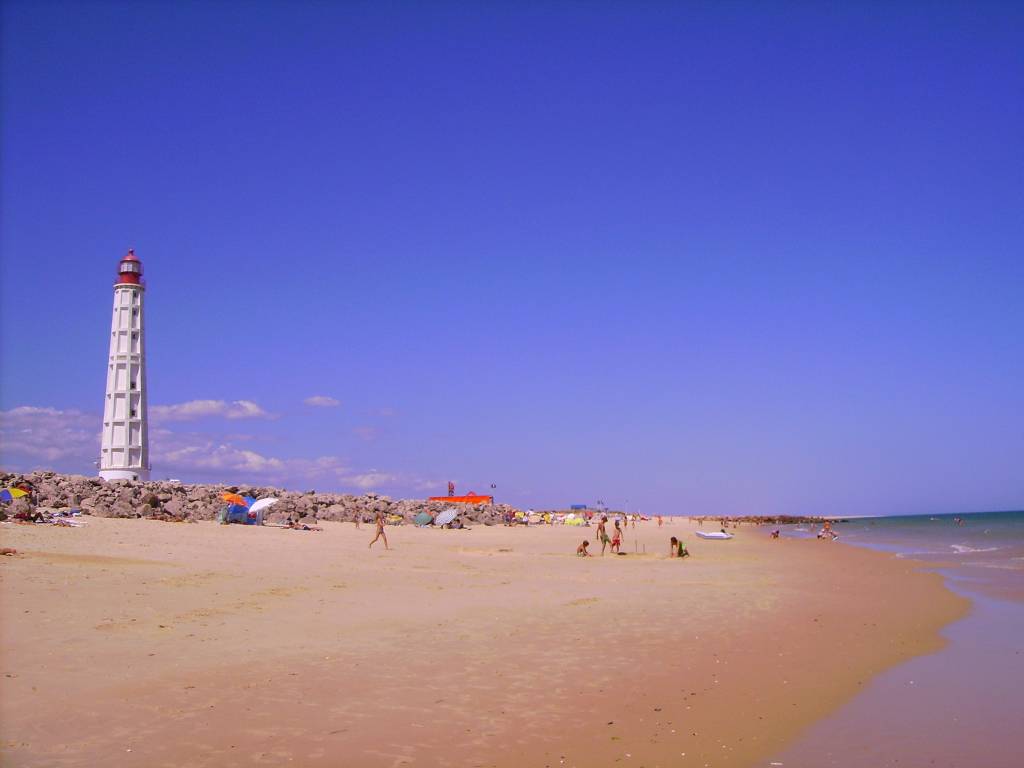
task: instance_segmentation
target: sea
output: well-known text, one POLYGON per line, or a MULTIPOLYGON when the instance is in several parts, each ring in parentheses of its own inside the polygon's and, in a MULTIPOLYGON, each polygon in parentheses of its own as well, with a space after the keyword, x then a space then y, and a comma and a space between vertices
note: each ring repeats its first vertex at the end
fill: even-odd
MULTIPOLYGON (((794 768, 913 767, 962 768, 1022 768, 1024 764, 1024 511, 855 518, 833 524, 841 542, 891 553, 943 574, 948 587, 972 600, 969 614, 944 629, 947 645, 936 653, 915 658, 874 678, 865 690, 830 716, 813 725, 783 753, 764 762, 768 766, 794 768)), ((782 537, 817 537, 816 526, 782 526, 782 537)))

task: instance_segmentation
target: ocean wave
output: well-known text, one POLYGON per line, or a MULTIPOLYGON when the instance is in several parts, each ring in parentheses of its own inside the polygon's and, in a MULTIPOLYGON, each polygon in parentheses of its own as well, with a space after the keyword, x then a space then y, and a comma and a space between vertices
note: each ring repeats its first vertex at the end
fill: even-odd
POLYGON ((1024 570, 1024 566, 1007 563, 977 562, 975 563, 971 563, 969 567, 980 567, 992 569, 1019 571, 1024 570))
POLYGON ((913 551, 903 551, 895 553, 897 558, 915 558, 925 556, 945 555, 949 553, 942 551, 936 551, 917 550, 913 551))
POLYGON ((951 546, 954 551, 959 554, 989 552, 996 551, 1002 548, 1000 547, 974 548, 967 545, 953 544, 951 546))

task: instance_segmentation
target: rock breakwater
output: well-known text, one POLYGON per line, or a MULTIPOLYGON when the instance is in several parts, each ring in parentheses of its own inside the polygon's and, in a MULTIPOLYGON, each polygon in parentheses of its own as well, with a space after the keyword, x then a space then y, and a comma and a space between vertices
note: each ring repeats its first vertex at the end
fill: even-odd
POLYGON ((150 517, 167 520, 211 520, 226 506, 220 495, 229 492, 260 498, 275 497, 279 499, 266 516, 267 523, 371 520, 379 511, 391 519, 409 522, 420 512, 428 512, 433 516, 450 506, 457 506, 463 521, 488 525, 500 524, 506 514, 517 510, 507 505, 458 505, 414 499, 394 500, 386 496, 370 493, 359 495, 288 490, 269 486, 201 484, 185 484, 174 481, 105 481, 98 478, 45 471, 26 473, 0 473, 0 487, 23 485, 31 490, 31 497, 17 502, 46 510, 80 509, 82 513, 102 517, 150 517))

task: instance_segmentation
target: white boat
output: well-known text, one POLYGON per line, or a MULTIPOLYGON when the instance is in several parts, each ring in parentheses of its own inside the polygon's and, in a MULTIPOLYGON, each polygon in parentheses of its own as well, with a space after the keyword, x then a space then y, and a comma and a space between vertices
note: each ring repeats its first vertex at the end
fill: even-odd
POLYGON ((724 540, 733 538, 733 535, 725 532, 709 532, 697 531, 696 535, 701 538, 706 539, 724 540))

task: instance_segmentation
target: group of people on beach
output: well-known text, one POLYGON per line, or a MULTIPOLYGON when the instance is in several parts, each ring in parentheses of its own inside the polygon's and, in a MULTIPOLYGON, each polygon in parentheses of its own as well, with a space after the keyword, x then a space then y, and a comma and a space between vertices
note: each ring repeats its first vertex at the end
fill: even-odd
MULTIPOLYGON (((606 526, 608 518, 603 514, 597 528, 598 538, 602 543, 601 553, 602 557, 608 549, 614 554, 621 554, 621 547, 624 540, 624 527, 617 518, 614 522, 614 533, 609 537, 606 526)), ((378 540, 383 540, 385 550, 390 550, 385 530, 385 519, 383 514, 379 512, 375 516, 375 535, 367 547, 371 549, 378 540)), ((683 558, 688 557, 689 553, 684 543, 673 535, 670 539, 670 551, 669 556, 673 558, 683 558)), ((591 543, 585 539, 577 548, 576 555, 582 557, 588 557, 592 556, 588 549, 591 543)), ((358 518, 356 524, 357 529, 359 525, 358 518)))
MULTIPOLYGON (((602 515, 597 527, 597 538, 601 545, 601 557, 609 550, 613 554, 622 554, 621 547, 624 540, 624 527, 617 517, 614 521, 614 530, 610 537, 607 531, 607 525, 608 519, 607 515, 602 515)), ((684 544, 673 535, 670 539, 670 557, 682 558, 690 555, 684 544)), ((593 556, 589 549, 590 544, 589 540, 585 540, 577 547, 576 556, 585 557, 593 556)))

